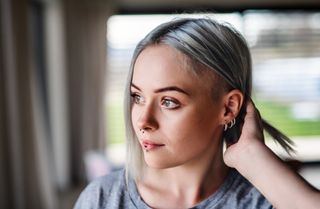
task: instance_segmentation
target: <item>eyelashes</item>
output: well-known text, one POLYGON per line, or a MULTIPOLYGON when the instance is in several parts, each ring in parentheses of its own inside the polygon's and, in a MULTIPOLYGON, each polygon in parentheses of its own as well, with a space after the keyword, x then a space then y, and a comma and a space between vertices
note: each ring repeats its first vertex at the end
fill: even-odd
MULTIPOLYGON (((173 110, 178 108, 181 107, 181 103, 178 100, 171 97, 163 97, 162 99, 161 97, 160 103, 159 103, 161 107, 166 109, 173 110)), ((138 93, 136 92, 132 92, 131 95, 131 101, 135 104, 140 105, 144 105, 145 103, 146 102, 144 97, 138 93)))
POLYGON ((137 93, 131 93, 132 102, 136 104, 143 104, 145 102, 142 96, 137 93))
POLYGON ((168 109, 176 109, 180 107, 180 103, 176 100, 171 98, 163 98, 161 101, 161 106, 162 106, 168 109))

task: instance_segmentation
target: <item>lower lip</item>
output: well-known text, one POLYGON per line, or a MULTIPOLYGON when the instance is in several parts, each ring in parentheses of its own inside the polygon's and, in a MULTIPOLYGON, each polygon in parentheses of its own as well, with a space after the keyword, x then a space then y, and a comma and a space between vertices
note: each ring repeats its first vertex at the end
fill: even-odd
POLYGON ((143 142, 142 144, 142 148, 147 151, 155 150, 156 149, 160 148, 164 146, 164 144, 156 144, 143 142))

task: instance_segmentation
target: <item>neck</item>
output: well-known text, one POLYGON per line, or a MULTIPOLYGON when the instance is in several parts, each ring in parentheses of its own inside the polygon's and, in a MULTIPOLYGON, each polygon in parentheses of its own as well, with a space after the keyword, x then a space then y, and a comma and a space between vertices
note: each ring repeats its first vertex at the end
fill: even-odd
POLYGON ((143 179, 138 184, 138 188, 141 194, 147 203, 147 198, 144 197, 144 192, 152 192, 152 194, 159 192, 159 194, 164 193, 169 194, 178 201, 175 202, 183 202, 185 206, 190 207, 205 199, 218 190, 218 189, 224 181, 228 171, 227 167, 223 161, 222 146, 216 146, 216 150, 211 150, 210 154, 205 154, 199 159, 193 161, 195 162, 189 162, 183 165, 171 168, 163 169, 159 169, 147 168, 143 179))

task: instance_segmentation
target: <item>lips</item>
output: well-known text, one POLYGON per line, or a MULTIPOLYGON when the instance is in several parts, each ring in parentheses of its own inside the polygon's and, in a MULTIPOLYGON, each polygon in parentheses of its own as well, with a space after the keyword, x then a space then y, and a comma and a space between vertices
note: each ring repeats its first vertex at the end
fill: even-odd
POLYGON ((143 150, 144 149, 147 151, 154 150, 160 148, 164 146, 164 144, 158 143, 156 143, 150 140, 143 140, 142 143, 143 150))

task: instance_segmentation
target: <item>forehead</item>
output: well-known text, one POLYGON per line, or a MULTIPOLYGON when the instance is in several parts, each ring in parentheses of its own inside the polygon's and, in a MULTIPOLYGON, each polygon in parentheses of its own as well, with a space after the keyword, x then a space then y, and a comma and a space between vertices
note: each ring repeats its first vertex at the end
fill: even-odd
POLYGON ((159 44, 155 45, 152 45, 147 47, 143 50, 142 51, 137 58, 134 66, 134 70, 141 67, 145 67, 146 64, 150 67, 148 68, 154 68, 158 66, 160 67, 167 68, 172 68, 172 71, 176 71, 187 70, 189 71, 190 66, 186 65, 188 58, 188 57, 180 52, 176 49, 170 46, 163 44, 159 44))
POLYGON ((170 46, 164 44, 155 45, 149 46, 143 50, 137 58, 133 70, 133 82, 142 82, 151 81, 156 84, 167 83, 190 83, 199 84, 200 86, 204 86, 204 83, 198 83, 200 79, 194 72, 194 67, 191 63, 189 58, 185 55, 180 52, 176 49, 170 46))

